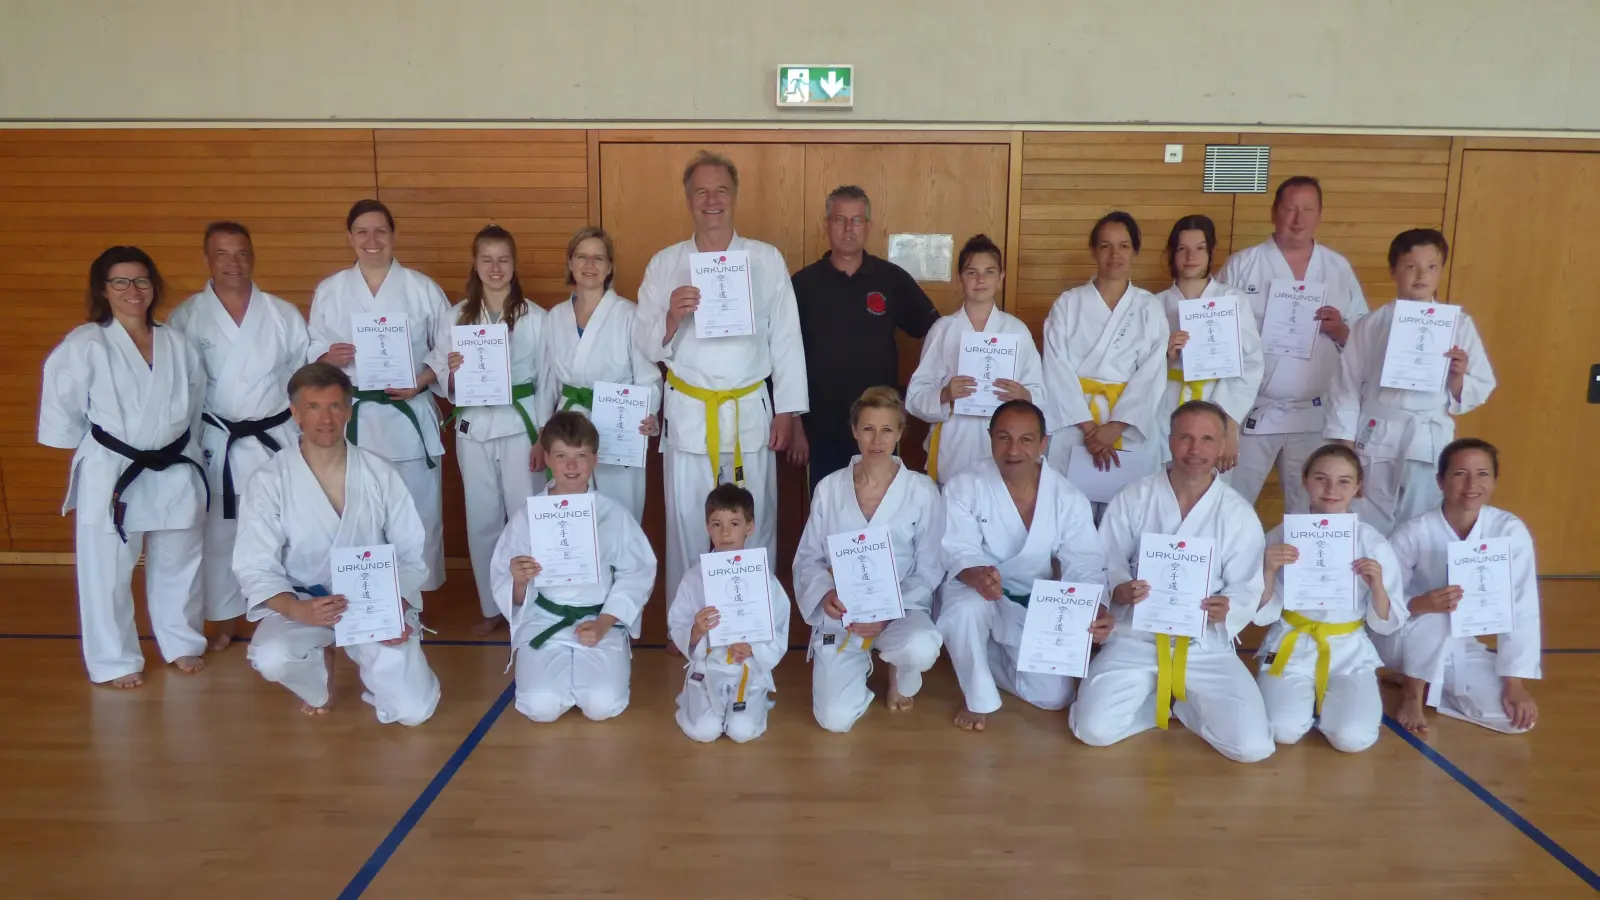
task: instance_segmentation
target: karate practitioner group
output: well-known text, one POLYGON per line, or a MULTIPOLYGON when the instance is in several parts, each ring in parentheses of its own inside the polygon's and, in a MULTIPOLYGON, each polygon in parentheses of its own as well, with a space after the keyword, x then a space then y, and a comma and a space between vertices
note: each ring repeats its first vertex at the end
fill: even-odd
MULTIPOLYGON (((982 234, 967 242, 957 260, 963 305, 931 326, 904 397, 890 384, 866 389, 848 410, 858 455, 818 482, 794 564, 794 603, 807 625, 814 719, 827 731, 848 732, 871 706, 874 652, 886 667, 889 711, 908 711, 943 648, 965 698, 954 724, 980 732, 1007 693, 1043 709, 1064 710, 1079 741, 1101 747, 1177 719, 1230 759, 1255 762, 1316 728, 1340 751, 1362 751, 1379 738, 1379 667, 1402 685, 1401 723, 1426 732, 1425 707, 1505 733, 1531 729, 1538 713, 1524 681, 1541 677, 1539 602, 1532 539, 1519 518, 1490 505, 1500 465, 1492 444, 1454 437, 1453 417, 1486 402, 1496 382, 1470 314, 1461 316, 1442 389, 1409 391, 1380 385, 1394 305, 1370 312, 1348 261, 1314 239, 1323 206, 1319 183, 1296 175, 1276 190, 1271 238, 1214 268, 1215 225, 1201 214, 1178 219, 1164 247, 1173 286, 1154 296, 1129 280, 1144 237, 1132 215, 1110 212, 1089 233, 1095 277, 1061 294, 1045 321, 1042 353, 1025 324, 997 307, 1006 271, 1001 250, 982 234), (1274 466, 1290 513, 1357 514, 1357 609, 1306 613, 1284 609, 1284 569, 1298 559, 1279 526, 1266 535, 1252 504, 1274 466), (1215 545, 1201 638, 1137 631, 1134 610, 1152 591, 1137 562, 1147 533, 1209 539, 1215 545), (1090 630, 1096 649, 1084 679, 1018 671, 1029 596, 1038 579, 1104 586, 1090 630), (1464 593, 1447 578, 1446 546, 1483 537, 1509 541, 1515 626, 1490 649, 1475 638, 1451 637, 1450 616, 1464 593), (904 617, 852 625, 834 582, 827 537, 876 526, 888 529, 904 617), (1185 382, 1180 301, 1238 296, 1241 375, 1185 382), (1275 281, 1321 292, 1310 359, 1265 351, 1261 330, 1275 281), (980 386, 958 370, 963 337, 974 333, 1017 337, 1015 377, 991 382, 998 408, 986 417, 955 412, 980 386), (1070 460, 1086 457, 1101 474, 1132 465, 1140 473, 1104 504, 1088 502, 1070 460), (930 423, 927 474, 909 470, 897 455, 909 414, 930 423), (1268 627, 1254 675, 1238 655, 1238 634, 1251 622, 1268 627)), ((355 263, 317 286, 309 315, 254 286, 251 234, 236 222, 213 223, 202 238, 211 280, 158 324, 165 286, 154 260, 136 247, 111 247, 90 266, 87 317, 45 361, 38 440, 75 453, 64 511, 76 509, 77 588, 86 665, 92 682, 137 688, 145 666, 133 620, 131 573, 142 551, 151 619, 163 659, 191 674, 231 641, 241 616, 257 623, 247 654, 260 675, 291 690, 311 716, 327 712, 334 628, 348 601, 330 592, 332 550, 392 544, 406 623, 399 639, 347 646, 379 721, 419 725, 435 712, 441 689, 422 652, 422 594, 443 584, 440 429, 455 430, 482 635, 509 628, 518 711, 549 723, 575 706, 594 721, 621 715, 630 700, 631 650, 664 555, 668 633, 687 664, 675 718, 690 739, 750 741, 765 732, 775 668, 788 649, 789 593, 769 574, 775 635, 765 642, 710 646, 720 615, 701 584, 700 554, 776 547, 776 463, 808 410, 807 373, 795 293, 781 252, 734 231, 740 182, 731 161, 702 151, 682 176, 695 233, 648 262, 637 306, 613 292, 614 247, 603 229, 583 228, 567 246, 568 300, 546 310, 524 298, 512 234, 492 224, 475 235, 465 297, 453 307, 433 280, 395 261, 395 218, 375 199, 355 203, 345 224, 355 263), (639 386, 650 396, 638 433, 660 436, 665 478, 666 547, 653 548, 642 530, 644 469, 598 463, 600 435, 590 418, 597 381, 639 386), (599 576, 596 584, 539 588, 525 502, 536 495, 594 495, 599 576), (748 254, 753 334, 706 338, 696 327, 690 255, 725 250, 748 254), (513 387, 509 406, 461 406, 443 423, 434 397, 452 400, 463 357, 451 347, 453 325, 506 325, 513 387), (353 315, 404 313, 417 372, 414 389, 356 390, 353 315)), ((1399 299, 1431 302, 1449 249, 1439 232, 1420 228, 1397 235, 1388 256, 1399 299)))

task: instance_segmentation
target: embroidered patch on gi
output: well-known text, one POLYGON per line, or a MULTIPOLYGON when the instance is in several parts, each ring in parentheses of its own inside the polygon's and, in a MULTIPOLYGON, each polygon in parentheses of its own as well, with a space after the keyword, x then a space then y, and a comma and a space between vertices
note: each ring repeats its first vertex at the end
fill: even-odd
POLYGON ((886 297, 880 292, 873 291, 867 294, 865 304, 868 311, 875 315, 884 315, 886 310, 886 297))
POLYGON ((1259 293, 1259 286, 1254 284, 1246 285, 1246 294, 1255 294, 1259 293))
POLYGON ((823 635, 823 646, 832 646, 835 642, 835 635, 829 634, 823 635))
POLYGON ((735 712, 742 712, 746 710, 746 703, 742 701, 733 704, 732 709, 735 712))
POLYGON ((1269 652, 1265 658, 1264 664, 1269 666, 1275 663, 1276 656, 1276 652, 1269 652))
POLYGON ((704 673, 698 672, 690 674, 690 680, 696 682, 704 682, 704 673))

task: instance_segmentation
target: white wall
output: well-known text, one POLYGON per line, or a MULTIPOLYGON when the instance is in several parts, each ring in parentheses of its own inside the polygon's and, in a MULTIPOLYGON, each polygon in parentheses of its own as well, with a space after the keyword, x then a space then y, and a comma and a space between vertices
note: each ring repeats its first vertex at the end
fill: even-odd
POLYGON ((1600 2, 1593 0, 1201 0, 921 0, 568 0, 0 0, 0 120, 424 120, 734 122, 1203 124, 1399 128, 1600 130, 1600 2), (856 64, 858 101, 854 112, 778 111, 773 104, 775 65, 800 62, 856 64))

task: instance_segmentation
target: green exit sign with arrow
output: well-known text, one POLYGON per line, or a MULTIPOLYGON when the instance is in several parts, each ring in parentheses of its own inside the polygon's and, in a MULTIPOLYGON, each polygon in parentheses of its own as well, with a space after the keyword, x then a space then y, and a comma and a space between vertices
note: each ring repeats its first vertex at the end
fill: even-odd
POLYGON ((777 106, 784 108, 813 107, 830 108, 852 108, 854 99, 853 65, 781 65, 777 72, 777 106))

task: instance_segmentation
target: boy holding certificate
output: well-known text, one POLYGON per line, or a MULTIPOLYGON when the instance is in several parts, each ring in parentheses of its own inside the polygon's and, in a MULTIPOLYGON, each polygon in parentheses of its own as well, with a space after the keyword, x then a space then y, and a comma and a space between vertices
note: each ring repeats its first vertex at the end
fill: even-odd
POLYGON ((1367 476, 1356 512, 1387 536, 1399 524, 1437 507, 1441 499, 1432 468, 1439 451, 1455 437, 1452 417, 1467 413, 1486 401, 1496 385, 1495 376, 1472 319, 1460 307, 1437 303, 1434 296, 1449 250, 1444 236, 1434 229, 1412 229, 1395 237, 1387 256, 1399 298, 1364 317, 1353 326, 1331 386, 1324 436, 1352 447, 1360 454, 1367 476))
POLYGON ((690 739, 709 743, 724 734, 741 744, 765 733, 768 711, 774 704, 767 695, 775 690, 771 673, 787 649, 789 599, 771 569, 763 548, 746 549, 754 527, 754 498, 748 490, 725 483, 712 490, 705 502, 706 527, 712 550, 696 570, 685 573, 668 611, 668 632, 688 663, 684 686, 677 699, 676 721, 690 739), (758 606, 764 598, 768 608, 758 606))
POLYGON ((1277 744, 1295 744, 1315 724, 1334 748, 1346 752, 1361 752, 1377 742, 1384 709, 1375 671, 1382 663, 1363 626, 1380 635, 1393 634, 1405 620, 1405 608, 1391 599, 1403 596, 1400 567, 1386 539, 1374 528, 1348 512, 1362 485, 1362 467, 1353 450, 1331 443, 1312 453, 1305 466, 1302 480, 1310 498, 1311 515, 1286 515, 1285 522, 1268 535, 1264 564, 1265 585, 1255 623, 1271 627, 1257 655, 1261 662, 1257 678, 1277 744))
POLYGON ((874 649, 888 666, 887 704, 891 713, 909 710, 922 684, 922 676, 937 660, 943 642, 931 616, 932 595, 945 575, 939 538, 943 530, 943 506, 937 485, 925 475, 908 470, 895 454, 906 416, 896 389, 880 385, 866 390, 850 408, 850 423, 860 453, 845 468, 825 476, 818 485, 794 563, 796 601, 812 631, 808 651, 813 663, 813 713, 819 725, 833 732, 848 732, 869 707, 874 695, 866 686, 874 649))
POLYGON ((1403 676, 1403 699, 1396 718, 1412 732, 1427 734, 1424 701, 1446 715, 1504 733, 1520 733, 1535 726, 1539 709, 1523 682, 1541 677, 1541 620, 1534 549, 1530 533, 1519 517, 1489 505, 1499 475, 1496 447, 1473 437, 1451 442, 1440 455, 1437 480, 1444 497, 1442 506, 1402 524, 1391 537, 1408 599, 1409 619, 1397 633, 1374 639, 1385 667, 1403 676), (1484 633, 1497 635, 1493 652, 1476 638, 1484 633))
POLYGON ((657 561, 642 528, 617 501, 590 489, 600 437, 591 422, 579 412, 560 412, 547 421, 538 438, 553 477, 542 494, 529 498, 526 509, 511 517, 494 551, 494 599, 510 623, 512 659, 516 669, 516 708, 534 722, 552 722, 576 704, 591 721, 617 717, 628 705, 631 664, 630 636, 638 638, 643 609, 653 590, 657 561))
POLYGON ((1075 736, 1090 746, 1106 746, 1155 727, 1166 728, 1171 714, 1229 759, 1250 763, 1269 757, 1275 748, 1260 690, 1235 650, 1235 639, 1257 611, 1261 597, 1264 538, 1254 508, 1214 471, 1224 443, 1226 414, 1211 402, 1195 400, 1181 405, 1170 418, 1170 466, 1125 488, 1108 506, 1099 529, 1107 557, 1106 577, 1118 626, 1100 654, 1093 659, 1069 719, 1075 736), (1179 600, 1191 605, 1198 620, 1176 628, 1179 600), (1159 602, 1162 616, 1141 615, 1139 605, 1159 602))

